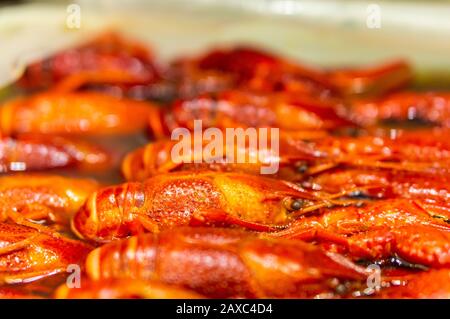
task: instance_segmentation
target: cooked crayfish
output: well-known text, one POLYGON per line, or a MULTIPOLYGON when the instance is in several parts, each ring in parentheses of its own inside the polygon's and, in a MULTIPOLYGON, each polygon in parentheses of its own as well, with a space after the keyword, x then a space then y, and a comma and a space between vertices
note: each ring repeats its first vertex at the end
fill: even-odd
MULTIPOLYGON (((125 97, 142 100, 153 100, 168 102, 178 99, 189 99, 205 93, 210 93, 233 89, 269 93, 280 92, 312 97, 320 101, 338 102, 340 98, 351 96, 379 96, 385 93, 402 87, 409 83, 412 77, 410 65, 403 61, 395 61, 367 68, 360 68, 329 70, 320 70, 294 63, 260 50, 246 47, 239 47, 229 50, 214 50, 199 58, 175 60, 162 74, 160 78, 148 83, 128 83, 123 79, 119 79, 113 84, 99 84, 89 85, 89 89, 99 90, 125 97)), ((73 83, 69 83, 57 86, 66 88, 77 87, 73 83)))
POLYGON ((104 94, 89 92, 67 93, 46 92, 26 97, 21 97, 8 102, 0 108, 0 131, 7 135, 23 133, 68 134, 96 135, 137 133, 145 129, 150 115, 155 106, 149 103, 115 98, 104 94))
POLYGON ((86 261, 86 271, 89 277, 95 280, 102 280, 112 278, 158 279, 165 283, 177 285, 192 289, 205 296, 222 298, 229 297, 309 297, 325 294, 333 295, 339 285, 346 281, 362 281, 366 276, 366 272, 339 254, 326 252, 315 246, 298 241, 261 239, 250 233, 234 229, 208 228, 199 227, 191 228, 182 227, 157 234, 146 234, 110 243, 91 252, 86 261))
POLYGON ((317 163, 308 163, 311 167, 304 170, 309 174, 314 174, 335 167, 340 164, 344 164, 354 166, 384 168, 414 171, 448 171, 450 168, 450 164, 448 160, 450 157, 450 145, 448 137, 449 129, 434 129, 430 130, 423 130, 416 132, 406 132, 394 130, 392 136, 377 136, 376 134, 356 137, 340 136, 331 136, 312 141, 311 145, 321 157, 317 163))
POLYGON ((445 267, 450 265, 450 209, 447 203, 429 203, 419 200, 396 199, 392 200, 383 200, 371 203, 367 203, 362 207, 352 206, 328 210, 309 216, 300 216, 288 229, 266 235, 277 238, 294 238, 321 242, 330 249, 347 253, 354 258, 360 258, 374 260, 397 255, 409 262, 436 267, 445 267))
POLYGON ((112 163, 111 156, 107 151, 96 145, 86 141, 70 139, 64 137, 29 134, 22 134, 16 137, 2 136, 0 132, 0 172, 27 171, 45 170, 46 169, 72 167, 85 171, 96 171, 103 170, 110 167, 112 163))
POLYGON ((55 292, 55 298, 60 299, 147 299, 200 299, 204 297, 190 290, 162 283, 158 281, 150 280, 145 281, 141 280, 123 279, 113 279, 101 281, 96 281, 85 279, 81 287, 77 288, 70 288, 65 284, 61 285, 55 292))
POLYGON ((205 93, 219 92, 225 90, 232 89, 234 86, 232 79, 229 75, 213 70, 201 70, 197 68, 184 67, 174 64, 168 68, 160 80, 147 84, 118 83, 110 84, 91 84, 83 89, 88 90, 94 90, 126 98, 155 101, 166 104, 171 103, 178 99, 189 99, 205 93))
POLYGON ((232 49, 215 50, 195 59, 180 60, 175 64, 186 73, 194 73, 198 70, 218 71, 231 77, 235 87, 242 87, 248 90, 257 90, 266 92, 281 91, 325 97, 331 95, 349 96, 354 95, 379 95, 403 87, 412 80, 412 68, 404 61, 394 61, 367 68, 356 68, 329 70, 321 70, 299 64, 258 49, 247 47, 237 47, 232 49))
MULTIPOLYGON (((444 174, 436 177, 442 182, 450 168, 448 161, 450 157, 450 146, 446 138, 446 130, 424 130, 425 137, 420 139, 416 133, 398 131, 395 136, 379 136, 375 135, 356 137, 329 136, 325 131, 280 131, 275 149, 272 142, 262 147, 251 147, 250 143, 238 143, 238 139, 232 140, 233 144, 223 140, 222 152, 218 154, 203 152, 211 141, 202 139, 203 147, 197 150, 194 148, 193 134, 181 142, 187 143, 189 152, 183 156, 176 156, 175 162, 173 152, 181 141, 169 140, 161 140, 151 143, 128 154, 122 163, 122 171, 128 180, 142 180, 157 174, 175 171, 207 169, 217 171, 230 171, 261 175, 261 166, 276 165, 279 169, 274 176, 287 180, 299 181, 307 177, 306 184, 318 186, 323 183, 323 189, 332 188, 339 177, 347 178, 341 186, 347 188, 351 183, 369 187, 372 180, 380 186, 389 177, 399 171, 399 183, 407 188, 406 181, 400 177, 404 175, 412 176, 412 172, 416 173, 415 181, 428 174, 438 171, 444 174), (241 162, 227 160, 230 154, 236 158, 239 153, 245 160, 241 162), (340 170, 343 166, 355 167, 359 170, 340 170), (330 175, 337 171, 341 173, 334 178, 330 175), (362 176, 357 176, 358 172, 364 172, 362 176), (369 174, 374 175, 369 179, 369 174)), ((263 138, 259 132, 255 132, 258 141, 263 138)), ((265 138, 270 139, 270 133, 265 138)), ((247 134, 244 130, 242 134, 247 134)))
POLYGON ((89 195, 99 188, 99 184, 95 181, 91 179, 81 179, 64 177, 55 175, 41 174, 17 174, 13 175, 0 177, 0 219, 3 221, 9 218, 19 223, 24 223, 29 226, 39 228, 40 225, 31 225, 32 221, 46 220, 60 224, 68 224, 73 215, 83 204, 89 195))
POLYGON ((46 234, 32 228, 21 225, 5 223, 0 223, 0 283, 21 283, 28 282, 44 278, 59 273, 66 272, 67 266, 73 264, 78 264, 82 270, 84 259, 92 248, 88 245, 84 243, 59 236, 57 237, 46 234))
POLYGON ((184 225, 220 225, 237 226, 260 231, 267 231, 286 226, 290 220, 291 214, 304 213, 330 204, 332 199, 318 197, 291 183, 252 175, 233 173, 220 173, 209 171, 192 172, 188 171, 157 175, 143 182, 131 182, 101 189, 90 196, 85 204, 75 216, 72 222, 72 229, 80 238, 102 242, 137 234, 146 231, 155 232, 167 228, 184 225))
POLYGON ((174 103, 169 107, 161 111, 161 120, 157 123, 153 116, 150 126, 156 136, 167 135, 167 132, 161 131, 162 128, 169 132, 178 127, 183 127, 194 130, 194 120, 201 120, 203 128, 214 127, 222 129, 241 127, 252 127, 256 128, 267 127, 275 127, 281 130, 298 130, 329 129, 354 125, 335 112, 332 104, 328 104, 311 97, 303 96, 293 96, 286 94, 253 93, 235 90, 202 95, 189 99, 181 100, 174 103))
POLYGON ((429 200, 450 201, 450 175, 447 173, 438 174, 426 172, 417 172, 393 170, 389 169, 339 168, 324 172, 316 176, 311 176, 302 182, 302 186, 308 189, 321 190, 330 193, 336 193, 354 189, 359 190, 350 195, 357 197, 366 196, 374 199, 379 198, 393 198, 400 197, 405 198, 429 200))
POLYGON ((148 144, 128 154, 122 162, 122 171, 126 179, 130 181, 141 181, 154 175, 176 171, 193 170, 210 170, 222 172, 230 171, 256 175, 265 174, 278 177, 285 180, 294 180, 299 178, 297 163, 304 165, 304 161, 317 159, 320 155, 315 149, 307 144, 303 139, 313 139, 322 137, 327 134, 322 131, 309 131, 281 132, 276 136, 271 136, 270 131, 263 133, 256 131, 254 136, 258 141, 254 145, 240 138, 233 138, 231 143, 226 140, 222 140, 215 150, 210 152, 205 152, 204 149, 208 149, 210 141, 202 140, 202 149, 195 148, 195 134, 180 142, 186 144, 186 154, 173 154, 179 145, 180 141, 163 139, 148 144), (264 172, 264 168, 277 167, 273 172, 264 172), (277 138, 272 141, 272 137, 277 138))
POLYGON ((330 81, 339 91, 344 96, 360 95, 365 96, 380 96, 388 92, 404 87, 412 81, 412 70, 410 65, 406 62, 402 60, 397 60, 370 67, 329 70, 327 73, 330 81))
POLYGON ((28 88, 38 88, 51 86, 64 80, 65 84, 60 86, 66 90, 72 89, 92 83, 147 83, 159 77, 151 52, 141 44, 129 41, 114 32, 107 32, 80 46, 63 51, 43 60, 32 64, 27 67, 23 75, 19 80, 19 85, 28 88))
POLYGON ((353 101, 349 110, 349 119, 364 126, 374 125, 384 121, 398 121, 402 122, 413 121, 419 121, 426 122, 443 127, 450 127, 450 94, 446 92, 400 92, 373 100, 353 101))
POLYGON ((264 51, 248 47, 237 47, 227 50, 214 50, 202 56, 192 59, 180 60, 176 62, 177 66, 184 72, 189 74, 194 70, 200 70, 217 71, 229 76, 232 80, 234 87, 240 87, 249 90, 268 92, 288 90, 309 95, 321 95, 328 94, 334 89, 329 82, 327 76, 320 71, 312 68, 299 65, 283 59, 264 51))

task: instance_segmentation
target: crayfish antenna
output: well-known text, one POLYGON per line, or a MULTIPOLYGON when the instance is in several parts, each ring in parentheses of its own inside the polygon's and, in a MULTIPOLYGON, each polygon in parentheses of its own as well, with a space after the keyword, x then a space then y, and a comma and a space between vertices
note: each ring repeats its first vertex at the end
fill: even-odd
POLYGON ((334 200, 334 199, 346 196, 351 193, 367 191, 367 190, 380 188, 385 186, 381 184, 373 184, 371 185, 364 186, 349 188, 337 193, 327 195, 326 193, 324 197, 318 195, 318 197, 323 199, 326 200, 334 200))
POLYGON ((328 163, 321 163, 316 165, 309 168, 308 169, 306 173, 309 175, 314 175, 329 170, 338 166, 340 164, 335 162, 330 162, 328 163))
POLYGON ((315 211, 321 208, 333 206, 333 205, 331 202, 325 201, 324 202, 313 205, 308 206, 297 211, 291 213, 291 216, 295 217, 303 215, 310 212, 315 211))
POLYGON ((351 165, 368 167, 390 169, 401 170, 405 171, 420 172, 427 171, 435 169, 446 169, 445 164, 444 167, 437 167, 432 163, 408 162, 376 161, 378 160, 372 161, 359 160, 353 161, 349 161, 347 160, 342 162, 343 163, 351 165))
POLYGON ((357 187, 346 190, 333 194, 315 194, 322 202, 317 204, 308 206, 298 211, 293 212, 293 216, 298 216, 317 210, 321 208, 330 208, 334 206, 341 206, 360 205, 361 201, 359 200, 338 200, 337 198, 343 197, 347 195, 352 192, 359 191, 380 187, 379 185, 371 185, 369 186, 361 187, 357 187))
MULTIPOLYGON (((445 222, 450 224, 450 215, 448 215, 444 213, 439 209, 438 209, 435 211, 432 209, 431 210, 426 207, 425 207, 424 203, 419 200, 413 200, 412 203, 422 211, 434 218, 438 218, 443 220, 445 222)), ((431 208, 436 208, 437 207, 433 207, 431 208)), ((427 205, 425 206, 429 206, 431 205, 427 205)), ((448 209, 450 210, 450 206, 448 209)), ((442 208, 442 205, 441 207, 438 208, 442 208)), ((432 203, 431 206, 433 206, 432 203)))

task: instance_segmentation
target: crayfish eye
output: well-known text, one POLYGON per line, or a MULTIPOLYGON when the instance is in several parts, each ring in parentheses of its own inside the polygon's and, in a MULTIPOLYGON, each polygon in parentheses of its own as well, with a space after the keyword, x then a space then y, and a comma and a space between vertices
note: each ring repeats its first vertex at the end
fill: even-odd
POLYGON ((360 190, 355 190, 348 193, 349 198, 350 197, 361 197, 363 194, 364 193, 360 190))
POLYGON ((299 199, 292 201, 291 205, 291 209, 293 210, 297 210, 301 209, 304 205, 305 204, 303 200, 299 199))
POLYGON ((297 172, 300 173, 304 173, 308 171, 309 167, 307 163, 305 162, 299 162, 297 165, 297 172))
POLYGON ((355 206, 359 208, 364 207, 366 203, 363 201, 359 201, 355 203, 355 206))
POLYGON ((336 294, 341 295, 345 295, 349 293, 349 287, 347 285, 343 284, 340 284, 336 286, 335 289, 336 294))
POLYGON ((305 206, 306 204, 307 206, 308 201, 301 199, 294 199, 288 198, 290 199, 285 200, 284 204, 285 208, 289 211, 295 211, 299 210, 305 206))

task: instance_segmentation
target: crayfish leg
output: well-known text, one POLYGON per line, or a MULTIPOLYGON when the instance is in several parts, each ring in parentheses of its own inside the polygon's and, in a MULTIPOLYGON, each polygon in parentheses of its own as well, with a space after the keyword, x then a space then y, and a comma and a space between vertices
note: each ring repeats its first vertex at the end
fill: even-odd
POLYGON ((24 218, 31 220, 40 220, 49 219, 54 222, 54 215, 52 210, 48 206, 42 205, 38 203, 33 203, 35 204, 29 204, 17 210, 24 218))
POLYGON ((152 219, 147 216, 143 215, 138 215, 137 218, 137 220, 145 230, 151 233, 158 233, 160 230, 158 224, 152 220, 152 219))
POLYGON ((245 220, 238 217, 233 216, 228 213, 221 210, 209 210, 207 211, 194 213, 191 221, 191 225, 200 225, 198 226, 211 225, 209 224, 216 225, 239 226, 251 230, 264 232, 273 231, 285 228, 287 226, 277 225, 269 225, 245 220))
POLYGON ((61 237, 61 235, 53 230, 46 226, 35 223, 30 221, 26 218, 17 212, 11 210, 7 212, 7 217, 12 221, 17 224, 35 229, 41 233, 44 233, 49 235, 55 238, 57 238, 61 237))

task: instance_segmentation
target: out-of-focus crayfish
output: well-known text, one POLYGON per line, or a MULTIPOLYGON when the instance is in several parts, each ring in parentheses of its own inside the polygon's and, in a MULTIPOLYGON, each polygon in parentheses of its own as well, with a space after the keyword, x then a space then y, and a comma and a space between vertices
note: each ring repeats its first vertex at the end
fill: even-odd
POLYGON ((413 121, 419 121, 426 122, 444 127, 450 127, 450 93, 444 92, 400 92, 373 100, 369 100, 353 101, 348 111, 348 118, 355 122, 365 126, 378 124, 384 121, 398 121, 402 122, 413 121))
POLYGON ((238 47, 233 49, 215 50, 195 59, 180 60, 176 63, 180 69, 189 71, 194 70, 200 70, 219 71, 231 77, 235 87, 242 87, 248 90, 255 90, 267 92, 282 91, 323 97, 331 94, 344 96, 351 95, 378 95, 402 87, 410 82, 412 78, 411 68, 405 61, 395 61, 367 68, 340 69, 324 71, 287 60, 263 51, 248 47, 238 47))
POLYGON ((102 34, 86 44, 60 52, 55 55, 41 61, 29 65, 19 81, 19 85, 28 88, 48 87, 58 83, 58 89, 67 91, 93 83, 147 83, 159 78, 158 72, 155 66, 151 52, 141 44, 124 39, 119 34, 112 32, 102 34), (64 84, 60 83, 63 79, 64 84))
MULTIPOLYGON (((191 145, 189 154, 174 161, 172 153, 179 141, 161 140, 151 143, 128 154, 122 164, 122 170, 127 180, 143 180, 154 175, 175 171, 207 169, 217 171, 231 171, 260 175, 261 167, 275 163, 279 169, 275 176, 286 180, 299 181, 307 177, 305 185, 319 187, 323 184, 323 189, 341 188, 350 189, 349 184, 356 184, 362 186, 384 186, 388 170, 394 169, 389 176, 400 170, 406 176, 408 171, 417 172, 416 179, 426 173, 437 171, 445 172, 449 170, 450 145, 446 139, 446 130, 424 130, 426 137, 421 138, 415 133, 398 131, 394 137, 384 136, 342 137, 332 136, 323 131, 280 131, 277 149, 269 143, 263 148, 251 148, 249 144, 240 145, 235 138, 231 144, 224 143, 220 156, 203 152, 203 147, 196 152, 193 140, 182 141, 191 145), (334 179, 332 174, 340 169, 342 165, 359 167, 359 170, 342 170, 334 179), (227 161, 227 156, 231 153, 236 159, 238 154, 245 158, 244 162, 227 161), (356 173, 364 171, 363 175, 356 177, 356 173), (337 181, 346 180, 337 186, 337 181), (196 164, 194 159, 201 159, 196 164), (370 179, 369 174, 373 175, 370 179)), ((405 179, 399 176, 396 187, 407 187, 405 179)), ((447 175, 436 176, 440 181, 447 175)), ((258 140, 262 138, 257 132, 258 140)), ((208 145, 209 141, 202 141, 208 145)))
POLYGON ((46 234, 32 228, 21 225, 5 223, 0 223, 0 283, 19 283, 28 282, 66 271, 67 266, 71 264, 78 264, 82 268, 85 257, 92 248, 84 243, 62 237, 57 237, 46 234))
MULTIPOLYGON (((163 72, 159 78, 149 83, 134 83, 123 78, 119 78, 114 85, 102 84, 90 85, 89 89, 100 90, 113 94, 136 99, 156 100, 166 102, 172 101, 178 98, 185 99, 194 97, 204 93, 212 93, 232 89, 239 89, 248 91, 270 93, 279 92, 312 97, 320 101, 337 101, 334 99, 350 96, 377 96, 401 87, 410 82, 412 73, 409 65, 403 61, 395 61, 381 65, 365 68, 360 68, 329 70, 319 70, 296 63, 257 49, 246 47, 239 47, 229 50, 215 50, 197 58, 176 60, 163 72)), ((76 81, 68 81, 57 86, 66 90, 77 87, 76 81)))
POLYGON ((198 149, 194 147, 195 143, 192 137, 184 142, 190 151, 185 154, 174 154, 179 141, 165 139, 150 143, 128 154, 122 162, 122 172, 128 181, 141 181, 154 175, 176 171, 195 170, 209 170, 223 172, 230 171, 258 175, 265 173, 263 168, 276 166, 277 170, 271 173, 267 172, 268 176, 275 176, 285 180, 294 180, 299 178, 297 163, 303 165, 305 161, 315 159, 320 156, 315 149, 307 144, 303 139, 316 139, 326 135, 325 131, 305 131, 279 132, 273 144, 269 130, 266 135, 256 130, 255 137, 259 140, 253 145, 244 141, 240 144, 237 139, 233 139, 232 143, 223 140, 215 152, 203 152, 208 146, 209 141, 202 140, 202 148, 198 149), (264 143, 259 143, 260 139, 264 139, 264 143))
POLYGON ((162 78, 157 81, 147 84, 122 83, 89 85, 86 89, 98 91, 117 96, 139 100, 146 100, 155 101, 166 104, 170 103, 178 99, 185 99, 192 98, 200 94, 218 92, 225 90, 232 89, 234 85, 232 77, 219 71, 209 70, 204 70, 182 63, 172 63, 162 75, 162 78))
POLYGON ((161 282, 152 280, 113 279, 101 281, 96 281, 85 279, 81 288, 70 288, 65 284, 61 285, 55 292, 55 298, 60 299, 200 299, 204 297, 190 290, 171 285, 165 284, 161 282))
POLYGON ((29 134, 22 134, 14 137, 2 136, 0 132, 0 172, 21 171, 31 171, 55 168, 72 167, 85 171, 97 171, 109 168, 112 162, 110 154, 105 150, 100 147, 86 141, 70 139, 63 137, 29 134))
POLYGON ((244 174, 232 173, 221 173, 208 171, 198 172, 187 171, 157 175, 143 182, 131 182, 120 185, 107 187, 93 193, 72 221, 72 229, 81 238, 102 242, 137 234, 145 231, 156 232, 162 229, 184 225, 217 225, 238 226, 253 230, 264 231, 274 230, 280 227, 286 227, 292 213, 307 212, 330 204, 331 198, 320 198, 289 182, 244 174))
POLYGON ((203 95, 175 102, 168 108, 161 110, 161 121, 157 121, 153 116, 150 126, 156 136, 163 136, 179 126, 194 130, 194 120, 201 120, 203 128, 213 127, 220 128, 252 127, 256 128, 267 127, 274 127, 285 130, 331 129, 346 126, 352 126, 350 122, 339 116, 334 110, 333 105, 318 101, 317 99, 305 96, 292 96, 288 94, 277 94, 253 93, 236 90, 231 90, 208 95, 203 95), (168 132, 161 132, 161 127, 168 132))
POLYGON ((0 108, 0 131, 7 135, 22 133, 67 134, 99 135, 136 133, 142 131, 146 126, 150 115, 155 106, 149 103, 129 100, 119 99, 108 95, 91 92, 65 93, 46 92, 27 97, 18 98, 8 102, 0 108))
POLYGON ((331 70, 327 72, 330 81, 338 90, 343 96, 380 96, 388 92, 405 87, 408 84, 412 81, 413 76, 411 66, 406 62, 402 60, 397 60, 374 66, 359 68, 352 68, 331 70))
POLYGON ((321 71, 290 62, 267 52, 248 47, 238 47, 232 49, 214 50, 194 59, 187 59, 175 61, 177 68, 187 76, 198 71, 213 71, 220 72, 230 78, 234 87, 239 87, 249 90, 268 92, 291 90, 299 94, 315 95, 328 94, 334 89, 326 76, 321 71))
POLYGON ((250 233, 231 229, 197 227, 192 229, 182 227, 157 234, 146 234, 110 243, 94 250, 86 259, 86 271, 90 278, 97 280, 112 278, 158 279, 165 283, 177 285, 192 289, 205 296, 222 298, 229 297, 310 297, 319 295, 334 296, 338 287, 347 281, 362 281, 366 276, 366 272, 339 254, 326 252, 312 245, 298 241, 261 239, 250 233))
POLYGON ((13 175, 0 177, 0 219, 3 221, 9 218, 16 222, 40 229, 40 224, 32 224, 33 221, 46 220, 59 224, 68 224, 72 216, 82 205, 90 194, 96 190, 100 185, 95 181, 90 179, 80 179, 64 177, 55 175, 39 174, 17 174, 13 175))
POLYGON ((386 169, 370 169, 358 168, 354 169, 348 168, 345 169, 339 168, 324 172, 316 176, 311 176, 302 182, 302 186, 308 189, 320 190, 330 193, 336 193, 351 189, 359 191, 349 195, 357 197, 366 196, 373 198, 391 198, 398 197, 416 199, 424 199, 444 201, 450 201, 450 177, 448 173, 442 173, 438 174, 426 172, 416 172, 386 169))
POLYGON ((423 130, 416 132, 404 132, 394 130, 395 134, 392 136, 380 136, 372 135, 356 137, 332 136, 312 141, 311 145, 321 157, 314 167, 314 165, 305 171, 309 174, 315 174, 324 170, 335 167, 338 164, 346 164, 348 165, 416 171, 448 171, 450 167, 448 159, 450 156, 450 144, 448 138, 448 129, 435 129, 433 130, 423 130))
POLYGON ((308 216, 300 216, 288 229, 269 234, 268 237, 283 238, 294 238, 324 243, 329 249, 347 253, 354 258, 360 258, 375 260, 397 255, 409 262, 436 267, 445 267, 450 265, 450 210, 447 203, 429 203, 420 200, 394 199, 368 203, 361 207, 352 206, 332 209, 308 216))

